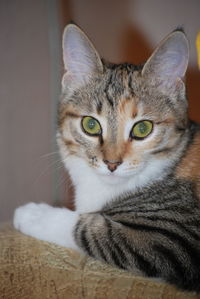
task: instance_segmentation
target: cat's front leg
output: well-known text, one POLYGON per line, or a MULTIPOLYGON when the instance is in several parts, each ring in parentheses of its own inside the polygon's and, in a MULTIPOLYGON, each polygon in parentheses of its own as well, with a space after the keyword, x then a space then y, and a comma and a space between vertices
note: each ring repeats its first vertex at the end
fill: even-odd
POLYGON ((77 212, 72 211, 65 208, 55 208, 43 203, 38 204, 34 203, 29 203, 16 209, 14 215, 14 219, 13 223, 15 228, 25 234, 36 238, 42 240, 50 242, 70 248, 78 250, 78 246, 76 244, 74 240, 73 234, 73 230, 78 220, 79 216, 77 212))

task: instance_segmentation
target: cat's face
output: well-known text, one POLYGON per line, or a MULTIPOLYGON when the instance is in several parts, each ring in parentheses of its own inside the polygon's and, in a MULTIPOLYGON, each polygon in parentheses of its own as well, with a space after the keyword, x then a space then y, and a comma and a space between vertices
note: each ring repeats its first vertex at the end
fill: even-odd
MULTIPOLYGON (((69 159, 75 158, 83 160, 97 174, 104 180, 111 183, 117 183, 125 179, 142 173, 145 169, 149 168, 149 175, 157 167, 167 166, 176 149, 181 143, 181 139, 187 125, 186 108, 184 85, 180 78, 187 67, 182 63, 179 71, 177 65, 171 67, 182 74, 165 74, 166 78, 160 77, 156 80, 152 68, 153 60, 157 60, 153 55, 143 68, 136 68, 128 64, 103 66, 96 52, 82 32, 71 24, 70 30, 66 31, 64 38, 64 49, 70 57, 70 38, 73 47, 77 48, 77 54, 74 48, 70 58, 65 56, 65 66, 68 70, 63 79, 63 93, 59 113, 59 128, 58 141, 64 162, 67 167, 69 159)), ((173 71, 168 69, 163 72, 173 71)), ((180 32, 176 34, 183 36, 180 32)))

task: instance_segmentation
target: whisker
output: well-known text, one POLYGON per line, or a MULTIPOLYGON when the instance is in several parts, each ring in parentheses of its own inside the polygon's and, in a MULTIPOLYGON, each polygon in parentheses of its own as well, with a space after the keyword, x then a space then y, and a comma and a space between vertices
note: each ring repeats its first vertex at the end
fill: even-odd
POLYGON ((62 176, 59 181, 59 182, 56 183, 55 190, 57 191, 61 185, 64 185, 62 184, 67 185, 65 184, 63 183, 67 180, 66 176, 62 175, 62 176))
POLYGON ((55 151, 55 152, 48 153, 41 156, 40 157, 40 158, 44 158, 53 156, 54 155, 59 154, 59 151, 55 151))
POLYGON ((57 164, 59 165, 54 169, 57 170, 58 170, 62 168, 63 167, 63 163, 62 163, 61 159, 58 160, 54 161, 43 170, 35 180, 33 183, 33 185, 36 185, 37 183, 41 178, 42 177, 48 173, 48 170, 49 172, 51 168, 57 164))

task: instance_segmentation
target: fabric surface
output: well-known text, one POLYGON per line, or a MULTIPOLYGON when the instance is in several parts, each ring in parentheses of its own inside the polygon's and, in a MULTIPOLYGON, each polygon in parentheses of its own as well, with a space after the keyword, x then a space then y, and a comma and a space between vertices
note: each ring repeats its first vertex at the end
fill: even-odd
POLYGON ((99 299, 126 299, 130 298, 137 299, 189 299, 200 298, 199 294, 183 292, 170 285, 153 280, 143 278, 134 276, 128 272, 122 271, 88 257, 84 257, 73 251, 53 244, 37 240, 26 236, 14 230, 11 225, 4 225, 0 230, 0 298, 3 299, 33 299, 43 299, 47 298, 66 299, 77 299, 81 298, 92 299, 96 298, 99 299))

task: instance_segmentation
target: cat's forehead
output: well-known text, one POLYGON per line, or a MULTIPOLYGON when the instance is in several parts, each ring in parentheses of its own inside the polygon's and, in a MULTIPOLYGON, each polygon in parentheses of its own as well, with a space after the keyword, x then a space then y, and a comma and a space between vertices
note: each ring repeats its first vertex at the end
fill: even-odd
POLYGON ((103 76, 104 77, 101 83, 100 88, 101 93, 103 94, 107 101, 110 106, 114 107, 120 104, 121 100, 125 98, 129 98, 129 99, 135 96, 135 91, 137 90, 137 86, 138 82, 137 78, 140 73, 140 68, 130 64, 113 64, 108 66, 103 76))
POLYGON ((166 99, 149 87, 148 83, 142 78, 141 73, 142 67, 135 66, 131 64, 110 64, 109 66, 105 65, 105 72, 99 77, 95 78, 87 85, 74 92, 73 96, 69 99, 66 100, 66 105, 74 106, 75 110, 78 110, 81 115, 92 115, 96 114, 110 119, 110 122, 115 121, 118 116, 126 118, 135 118, 138 113, 142 115, 159 114, 157 115, 167 114, 165 113, 172 109, 168 109, 166 99), (162 109, 165 105, 166 109, 162 109))
POLYGON ((82 90, 82 104, 88 107, 92 112, 103 113, 107 112, 108 114, 113 113, 124 110, 126 105, 130 106, 137 103, 137 96, 135 92, 137 90, 138 80, 133 77, 137 77, 138 67, 137 68, 129 64, 122 64, 120 65, 110 65, 106 69, 103 75, 95 81, 86 87, 85 90, 82 90))

